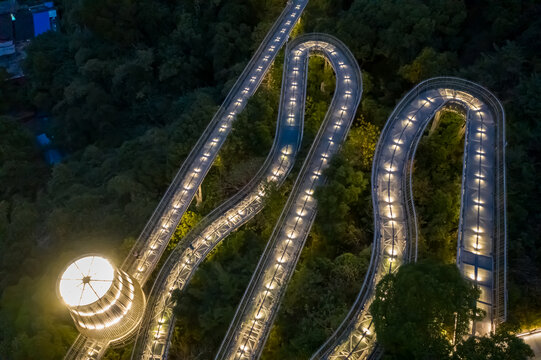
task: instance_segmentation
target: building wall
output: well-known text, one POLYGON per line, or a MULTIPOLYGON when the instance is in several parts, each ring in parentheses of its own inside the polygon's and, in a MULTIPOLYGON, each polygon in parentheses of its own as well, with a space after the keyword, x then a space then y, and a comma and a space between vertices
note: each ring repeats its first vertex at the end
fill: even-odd
POLYGON ((34 31, 34 36, 37 36, 51 29, 51 26, 49 17, 49 13, 48 11, 45 11, 41 12, 35 12, 31 15, 33 15, 34 31))

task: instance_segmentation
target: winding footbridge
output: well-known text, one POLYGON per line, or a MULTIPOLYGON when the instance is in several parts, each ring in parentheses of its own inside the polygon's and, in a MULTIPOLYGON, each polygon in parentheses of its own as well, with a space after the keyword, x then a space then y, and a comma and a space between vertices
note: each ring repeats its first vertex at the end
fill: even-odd
MULTIPOLYGON (((187 209, 231 130, 236 118, 256 91, 279 51, 286 43, 282 89, 274 143, 268 157, 255 177, 238 193, 210 213, 179 243, 162 266, 147 297, 146 307, 140 323, 121 339, 93 340, 80 334, 65 359, 100 359, 108 347, 136 339, 132 359, 166 359, 174 323, 172 290, 185 288, 199 265, 218 243, 257 214, 264 206, 269 184, 281 185, 292 170, 302 140, 309 56, 322 56, 332 67, 336 76, 336 87, 329 109, 298 175, 290 195, 215 359, 257 359, 261 353, 288 283, 318 210, 313 190, 325 181, 323 172, 346 138, 362 96, 362 77, 357 61, 344 44, 334 37, 323 34, 307 34, 288 42, 289 35, 309 0, 290 0, 179 170, 121 268, 143 286, 155 269, 184 213, 187 209)), ((377 282, 385 275, 396 271, 401 264, 416 260, 418 231, 412 192, 413 162, 418 143, 426 127, 437 112, 446 107, 457 109, 465 115, 465 140, 457 262, 461 272, 482 290, 477 306, 487 312, 485 318, 472 325, 472 334, 487 334, 506 318, 505 118, 502 106, 493 94, 479 85, 458 78, 440 77, 421 82, 400 101, 387 121, 378 143, 372 167, 372 196, 375 228, 370 265, 360 292, 351 310, 331 338, 313 355, 312 359, 361 359, 378 357, 382 351, 377 345, 369 309, 377 282)))

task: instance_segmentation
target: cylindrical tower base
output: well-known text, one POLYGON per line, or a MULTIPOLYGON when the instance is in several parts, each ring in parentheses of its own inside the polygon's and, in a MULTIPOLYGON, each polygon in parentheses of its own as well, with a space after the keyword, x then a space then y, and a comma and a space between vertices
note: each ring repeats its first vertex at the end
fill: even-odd
POLYGON ((115 267, 103 257, 92 255, 87 255, 72 262, 65 270, 59 279, 58 287, 60 296, 68 308, 77 328, 81 334, 93 339, 111 342, 118 342, 133 334, 141 320, 145 305, 145 299, 143 291, 137 281, 125 272, 115 267))

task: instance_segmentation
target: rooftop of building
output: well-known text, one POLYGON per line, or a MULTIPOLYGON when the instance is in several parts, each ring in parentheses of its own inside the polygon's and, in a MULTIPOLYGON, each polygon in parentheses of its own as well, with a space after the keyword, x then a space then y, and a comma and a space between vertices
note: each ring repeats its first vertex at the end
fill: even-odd
POLYGON ((0 0, 0 14, 15 14, 18 10, 26 8, 32 12, 41 12, 48 11, 54 9, 54 3, 51 1, 37 2, 33 2, 22 4, 22 5, 17 2, 17 0, 0 0))

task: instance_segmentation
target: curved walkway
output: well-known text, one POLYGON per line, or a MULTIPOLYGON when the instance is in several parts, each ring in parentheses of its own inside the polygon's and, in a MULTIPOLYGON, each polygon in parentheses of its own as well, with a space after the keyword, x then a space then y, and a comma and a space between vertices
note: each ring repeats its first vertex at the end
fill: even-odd
MULTIPOLYGON (((311 54, 322 56, 330 63, 336 73, 336 88, 330 107, 301 170, 283 211, 238 308, 232 323, 215 359, 253 359, 259 357, 280 303, 281 298, 290 279, 316 215, 317 204, 313 195, 315 188, 324 182, 323 172, 327 167, 330 159, 338 150, 344 140, 353 121, 362 94, 362 78, 357 62, 346 46, 331 36, 319 34, 301 36, 290 43, 286 51, 285 75, 283 93, 287 94, 297 83, 305 87, 308 59, 311 54)), ((305 94, 299 100, 304 102, 305 94)))
MULTIPOLYGON (((173 289, 183 289, 191 278, 199 265, 215 246, 233 231, 237 229, 263 208, 266 189, 269 183, 281 184, 292 169, 302 138, 306 92, 307 49, 292 48, 288 47, 285 66, 275 142, 269 156, 259 172, 243 190, 216 209, 194 229, 190 233, 169 257, 156 280, 150 295, 143 323, 137 339, 133 358, 142 358, 146 359, 161 358, 167 351, 167 347, 174 322, 172 318, 174 304, 170 294, 173 289)), ((327 120, 343 121, 348 113, 348 125, 356 112, 346 111, 348 105, 354 102, 355 110, 360 98, 360 93, 349 92, 342 97, 335 96, 327 120)), ((317 34, 302 37, 301 43, 307 44, 308 39, 321 46, 330 47, 331 45, 313 40, 323 37, 317 34)), ((346 85, 338 87, 341 89, 353 83, 348 79, 346 85)), ((348 127, 344 124, 340 128, 347 132, 348 127)), ((342 61, 342 70, 346 72, 346 66, 342 61)), ((334 142, 339 144, 341 139, 337 138, 334 142)), ((330 149, 327 157, 331 155, 330 149)))
MULTIPOLYGON (((505 136, 504 115, 501 104, 489 91, 473 83, 455 78, 436 78, 421 82, 401 100, 387 121, 377 146, 372 172, 372 190, 375 230, 371 262, 360 293, 347 317, 330 339, 318 351, 312 359, 362 359, 378 355, 369 308, 375 285, 385 274, 396 271, 400 265, 416 259, 417 226, 411 189, 413 161, 418 142, 433 115, 450 102, 465 108, 467 122, 457 262, 461 272, 481 287, 482 293, 478 306, 486 311, 487 317, 471 327, 474 333, 485 334, 506 318, 505 136)), ((269 156, 260 171, 244 189, 210 214, 179 244, 159 273, 148 299, 148 305, 137 336, 133 358, 160 359, 166 357, 173 322, 171 292, 175 288, 183 289, 202 260, 220 241, 255 215, 263 206, 266 186, 270 181, 280 185, 291 170, 301 142, 308 57, 313 54, 325 57, 334 68, 337 80, 334 97, 326 117, 304 163, 291 194, 216 358, 253 359, 259 357, 287 285, 316 214, 316 204, 313 189, 323 182, 322 172, 345 138, 361 97, 362 81, 357 62, 344 44, 329 35, 313 34, 294 39, 287 47, 276 138, 269 156)), ((283 46, 309 0, 293 0, 288 3, 185 161, 147 224, 122 268, 144 284, 156 266, 179 222, 206 175, 231 129, 231 124, 257 89, 279 50, 283 46)), ((65 359, 99 359, 113 340, 101 343, 79 336, 65 359)))
POLYGON ((541 359, 541 329, 536 329, 531 331, 516 335, 521 338, 531 347, 535 354, 533 359, 541 359))
POLYGON ((368 310, 372 301, 375 285, 384 275, 396 271, 399 266, 415 257, 417 227, 411 191, 412 167, 415 150, 426 127, 434 115, 447 104, 452 103, 463 107, 466 112, 466 134, 457 263, 462 273, 478 285, 483 292, 477 306, 487 312, 485 319, 473 325, 472 331, 483 336, 506 318, 506 289, 505 284, 506 250, 505 197, 505 169, 504 160, 505 136, 503 108, 493 94, 477 84, 457 78, 443 77, 426 80, 419 84, 401 100, 389 118, 379 140, 374 159, 372 173, 372 189, 375 229, 372 260, 362 289, 351 311, 336 332, 311 359, 364 359, 370 356, 376 348, 373 320, 368 310))
MULTIPOLYGON (((278 51, 286 42, 292 29, 300 17, 306 5, 308 0, 289 0, 282 13, 269 31, 256 52, 238 79, 221 106, 184 162, 146 225, 129 255, 122 264, 122 269, 135 277, 143 285, 155 268, 176 228, 181 218, 193 199, 197 190, 210 168, 231 129, 231 125, 237 116, 244 108, 249 98, 253 95, 269 69, 278 51)), ((114 339, 108 342, 98 342, 79 335, 64 359, 100 359, 114 339)), ((129 333, 125 341, 131 337, 129 333)))

